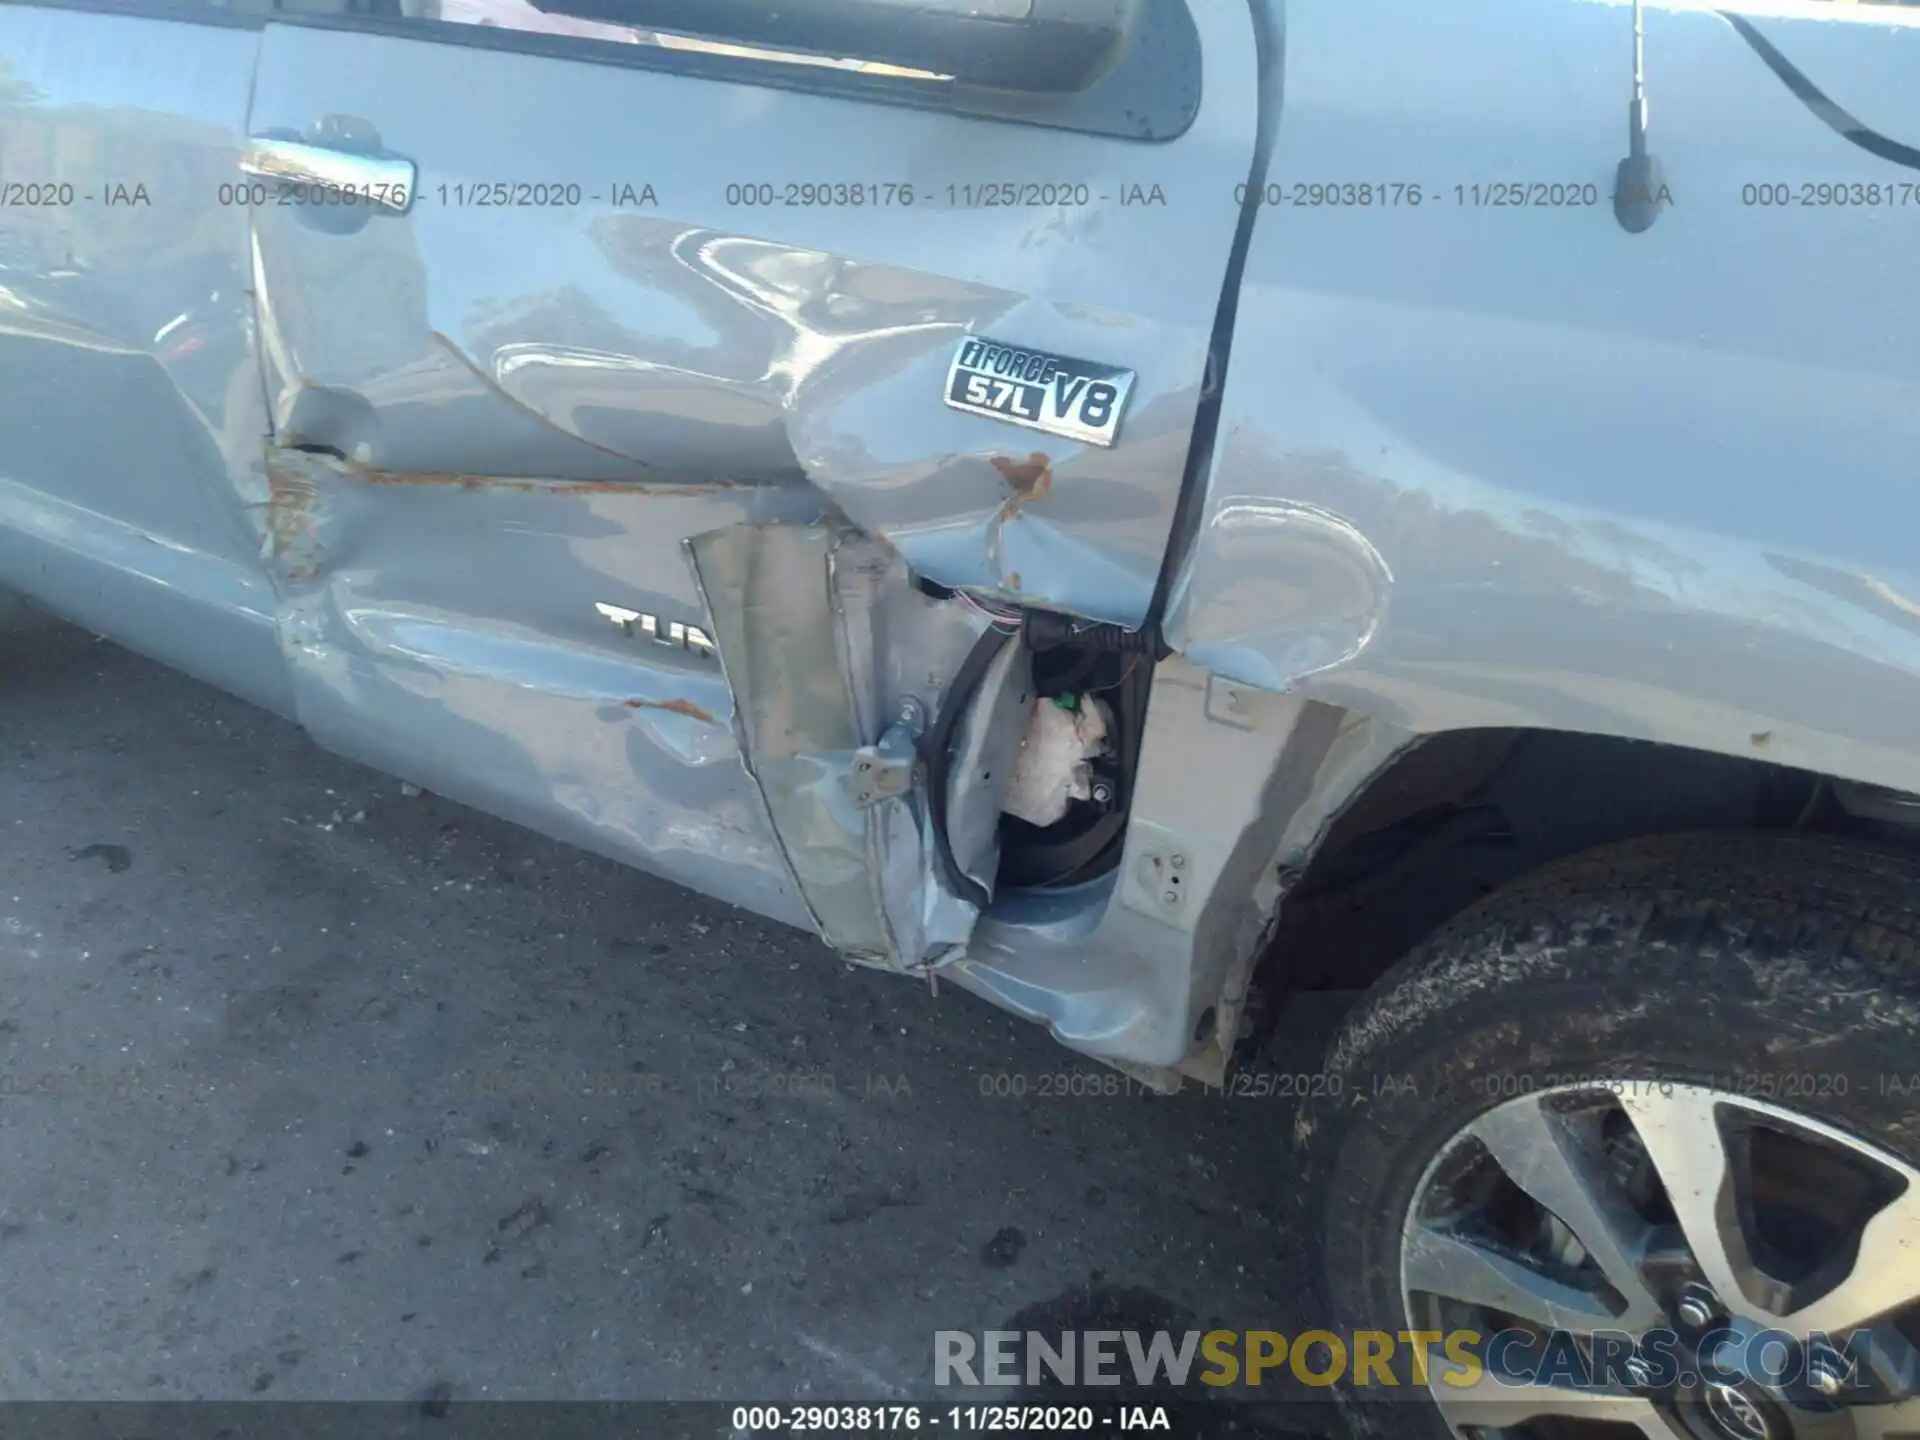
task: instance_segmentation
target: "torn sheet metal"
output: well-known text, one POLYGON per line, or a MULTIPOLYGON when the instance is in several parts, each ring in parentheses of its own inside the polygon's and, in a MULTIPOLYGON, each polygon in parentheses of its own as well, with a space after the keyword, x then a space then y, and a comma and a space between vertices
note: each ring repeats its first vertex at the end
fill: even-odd
POLYGON ((252 510, 265 573, 275 589, 274 632, 292 693, 288 708, 320 744, 454 798, 792 925, 809 925, 758 790, 739 764, 726 682, 705 638, 705 618, 681 545, 684 534, 816 514, 818 504, 793 488, 547 480, 478 474, 395 474, 338 456, 272 447, 265 462, 268 501, 252 510))
MULTIPOLYGON (((917 970, 955 957, 971 932, 979 910, 948 887, 936 863, 925 768, 918 756, 920 734, 946 701, 947 686, 986 624, 972 610, 921 595, 896 551, 862 534, 826 526, 743 525, 698 536, 688 546, 734 703, 735 727, 744 763, 758 785, 799 890, 825 941, 852 960, 894 969, 917 970)), ((962 761, 987 773, 998 767, 990 748, 1017 739, 1017 730, 986 718, 962 761)), ((990 668, 978 702, 980 715, 994 717, 999 686, 1018 683, 1012 662, 990 668)), ((968 800, 970 859, 978 868, 984 847, 968 800)))
POLYGON ((1289 697, 1228 685, 1175 655, 1155 665, 1124 853, 1116 872, 1080 887, 1008 893, 998 898, 970 941, 967 955, 946 972, 957 984, 1047 1026, 1061 1042, 1113 1064, 1187 1074, 1218 1084, 1221 1058, 1235 1039, 1250 961, 1257 954, 1281 893, 1276 863, 1302 810, 1302 795, 1322 771, 1342 712, 1289 697))

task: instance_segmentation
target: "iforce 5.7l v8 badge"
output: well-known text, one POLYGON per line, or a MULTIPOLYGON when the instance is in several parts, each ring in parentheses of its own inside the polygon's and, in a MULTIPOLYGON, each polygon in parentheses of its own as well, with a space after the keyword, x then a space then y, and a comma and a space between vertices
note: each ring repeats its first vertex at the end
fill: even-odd
POLYGON ((1136 375, 1131 370, 971 336, 960 341, 947 377, 945 402, 954 408, 1099 446, 1112 446, 1136 375))

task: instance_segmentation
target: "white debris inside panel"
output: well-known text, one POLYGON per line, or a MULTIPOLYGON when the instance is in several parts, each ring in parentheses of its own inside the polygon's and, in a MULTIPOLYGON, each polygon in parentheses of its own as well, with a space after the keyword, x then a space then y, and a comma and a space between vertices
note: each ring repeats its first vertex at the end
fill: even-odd
POLYGON ((1057 699, 1039 698, 1034 704, 1003 805, 1005 812, 1036 826, 1045 828, 1062 820, 1071 801, 1091 798, 1090 758, 1104 754, 1111 716, 1103 702, 1093 697, 1081 697, 1075 709, 1064 708, 1057 699))

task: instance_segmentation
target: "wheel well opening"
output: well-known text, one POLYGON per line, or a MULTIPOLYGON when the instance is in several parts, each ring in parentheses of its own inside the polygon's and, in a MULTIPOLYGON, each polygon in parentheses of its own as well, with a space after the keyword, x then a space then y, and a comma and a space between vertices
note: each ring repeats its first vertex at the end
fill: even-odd
POLYGON ((1768 762, 1614 737, 1513 729, 1442 733, 1407 751, 1371 781, 1343 811, 1289 890, 1257 981, 1268 996, 1316 990, 1361 991, 1429 934, 1478 899, 1545 864, 1612 841, 1692 830, 1785 830, 1868 835, 1920 849, 1920 801, 1768 762))

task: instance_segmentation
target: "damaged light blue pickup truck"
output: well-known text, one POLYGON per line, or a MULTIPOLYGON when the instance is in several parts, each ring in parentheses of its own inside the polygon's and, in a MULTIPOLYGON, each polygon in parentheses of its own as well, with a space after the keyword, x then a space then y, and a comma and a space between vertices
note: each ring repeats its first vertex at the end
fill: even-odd
POLYGON ((1297 1146, 1339 1326, 1675 1336, 1685 1365, 1628 1364, 1604 1386, 1433 1366, 1430 1403, 1353 1407, 1382 1435, 1633 1428, 1673 1440, 1871 1440, 1920 1423, 1920 586, 1920 171, 1920 9, 1816 0, 64 0, 60 0, 0 4, 0 583, 52 611, 295 720, 325 747, 806 931, 851 961, 976 992, 1150 1087, 1255 1085, 1298 1098, 1290 1135, 1248 1128, 1248 1144, 1297 1146), (1290 996, 1365 991, 1324 1053, 1283 1039, 1290 996))

